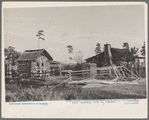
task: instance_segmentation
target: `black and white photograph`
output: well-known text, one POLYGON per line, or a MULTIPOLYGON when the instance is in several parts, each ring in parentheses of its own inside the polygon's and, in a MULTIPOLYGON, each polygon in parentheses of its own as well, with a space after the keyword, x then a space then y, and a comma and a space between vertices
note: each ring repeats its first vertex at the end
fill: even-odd
POLYGON ((2 74, 4 74, 3 84, 4 86, 4 103, 25 102, 61 101, 80 100, 104 100, 111 99, 109 100, 118 99, 147 99, 147 73, 146 75, 147 57, 148 51, 146 51, 147 45, 146 26, 147 28, 146 17, 147 13, 145 3, 139 4, 128 4, 116 5, 112 4, 106 5, 94 5, 88 6, 84 5, 72 6, 65 6, 62 2, 61 6, 40 7, 40 1, 38 7, 11 7, 4 7, 2 13, 3 29, 3 64, 4 68, 2 74))

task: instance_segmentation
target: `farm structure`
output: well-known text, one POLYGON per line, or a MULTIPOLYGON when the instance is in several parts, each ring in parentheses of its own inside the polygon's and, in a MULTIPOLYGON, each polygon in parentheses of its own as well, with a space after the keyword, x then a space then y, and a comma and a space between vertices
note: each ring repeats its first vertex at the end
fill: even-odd
POLYGON ((135 56, 127 49, 112 48, 110 44, 105 44, 105 48, 103 52, 100 54, 86 59, 86 62, 89 63, 96 63, 97 65, 97 67, 104 67, 114 65, 119 66, 124 65, 130 70, 134 73, 138 75, 138 76, 145 77, 145 57, 137 57, 135 56), (144 62, 140 62, 140 59, 144 59, 144 62))
POLYGON ((142 57, 136 57, 127 49, 111 48, 111 45, 109 44, 105 44, 104 51, 100 54, 86 59, 86 64, 90 64, 89 67, 89 69, 83 69, 83 66, 81 70, 65 70, 61 72, 66 73, 66 72, 69 74, 65 74, 71 79, 69 80, 75 80, 75 77, 82 76, 84 80, 85 79, 88 77, 94 80, 100 79, 100 80, 104 79, 105 80, 109 80, 117 82, 118 81, 131 81, 136 80, 141 78, 138 77, 145 77, 145 67, 144 70, 140 69, 139 66, 139 62, 135 62, 136 60, 139 61, 139 59, 146 59, 142 57), (139 67, 138 68, 134 67, 134 65, 139 67), (96 64, 94 65, 91 64, 96 64), (131 65, 131 69, 130 67, 131 65), (138 71, 139 69, 139 73, 138 71))
POLYGON ((18 65, 19 73, 23 75, 26 75, 28 77, 35 76, 37 77, 46 76, 44 75, 49 76, 50 74, 50 61, 53 61, 53 59, 48 52, 44 49, 39 49, 37 50, 27 50, 19 57, 17 61, 18 61, 18 65))
MULTIPOLYGON (((136 80, 140 77, 142 77, 143 76, 137 74, 127 67, 127 65, 129 62, 133 63, 136 59, 129 50, 123 49, 113 48, 112 49, 110 44, 105 44, 104 52, 100 54, 87 59, 86 58, 86 63, 83 63, 74 65, 61 63, 57 61, 53 61, 53 59, 49 53, 44 49, 32 50, 27 50, 19 57, 17 61, 18 63, 18 70, 20 77, 17 79, 21 78, 21 81, 25 81, 24 77, 28 79, 25 80, 29 81, 30 81, 34 84, 37 81, 41 81, 46 82, 43 84, 48 84, 48 80, 54 78, 57 76, 68 78, 68 80, 73 81, 85 80, 89 79, 96 80, 111 80, 116 82, 119 81, 129 81, 136 80), (31 81, 36 81, 34 82, 31 81)), ((139 57, 138 57, 137 59, 143 59, 139 57)), ((144 70, 142 73, 146 74, 145 73, 144 70)))
MULTIPOLYGON (((87 73, 85 72, 90 72, 90 77, 92 76, 93 79, 102 79, 109 80, 117 82, 118 81, 131 81, 136 80, 141 78, 138 77, 144 77, 146 76, 139 75, 137 71, 136 70, 138 69, 134 69, 134 64, 136 60, 136 59, 140 59, 140 57, 135 57, 129 50, 125 49, 111 48, 111 45, 109 44, 105 44, 104 50, 101 54, 91 57, 87 59, 86 58, 86 63, 94 63, 98 66, 97 67, 93 67, 89 70, 82 70, 82 74, 87 73), (133 67, 133 69, 129 69, 128 66, 128 65, 133 67), (131 63, 130 65, 128 64, 131 63)), ((72 79, 74 75, 74 74, 78 74, 77 71, 69 71, 69 78, 72 79)), ((145 73, 145 71, 142 72, 145 73)), ((79 70, 78 72, 80 72, 79 70)))
POLYGON ((110 62, 109 55, 113 56, 111 58, 111 59, 114 65, 115 64, 116 64, 117 61, 120 61, 124 63, 124 62, 128 62, 133 61, 134 58, 133 57, 128 49, 127 49, 111 48, 111 45, 107 44, 105 46, 105 50, 101 53, 97 55, 90 57, 86 59, 85 59, 87 63, 96 63, 97 65, 97 67, 109 66, 111 65, 110 62), (109 50, 108 48, 109 46, 109 50))

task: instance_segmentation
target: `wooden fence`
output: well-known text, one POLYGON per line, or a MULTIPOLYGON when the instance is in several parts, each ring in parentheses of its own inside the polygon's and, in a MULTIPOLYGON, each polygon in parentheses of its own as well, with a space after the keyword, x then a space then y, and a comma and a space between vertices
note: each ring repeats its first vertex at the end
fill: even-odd
POLYGON ((62 72, 62 75, 64 75, 70 78, 71 81, 73 79, 71 78, 78 77, 81 78, 79 77, 84 78, 88 78, 92 75, 91 72, 93 71, 89 70, 80 70, 76 71, 68 70, 64 70, 60 72, 62 72), (63 74, 64 73, 66 74, 63 74))
MULTIPOLYGON (((78 79, 79 80, 88 78, 93 79, 99 76, 105 77, 106 76, 114 75, 115 73, 113 66, 110 66, 106 67, 99 67, 101 68, 94 67, 90 67, 90 69, 86 70, 75 70, 77 71, 70 70, 66 70, 56 71, 59 72, 59 76, 67 76, 70 80, 74 80, 78 79)), ((49 74, 51 75, 52 71, 50 71, 48 67, 46 67, 41 69, 37 68, 36 69, 37 72, 32 72, 28 73, 31 74, 28 76, 24 74, 24 76, 20 76, 22 75, 20 71, 18 70, 9 70, 5 71, 6 82, 10 82, 12 78, 16 79, 14 81, 18 80, 20 79, 24 81, 22 82, 26 82, 25 79, 27 80, 31 79, 29 80, 34 83, 34 82, 43 83, 45 82, 45 76, 46 78, 48 73, 49 74)), ((114 66, 116 70, 117 68, 116 74, 118 74, 122 79, 122 76, 130 76, 135 74, 135 75, 140 77, 144 77, 146 76, 145 67, 139 67, 139 73, 135 72, 135 73, 130 70, 128 70, 132 72, 127 72, 123 69, 122 65, 120 66, 114 66)), ((134 71, 138 70, 138 68, 135 68, 134 71)))
MULTIPOLYGON (((111 67, 103 67, 99 68, 91 67, 91 69, 87 70, 77 70, 79 71, 65 70, 61 71, 63 75, 63 73, 66 73, 64 74, 72 80, 75 76, 76 77, 89 78, 93 79, 97 76, 108 75, 110 75, 112 70, 114 69, 110 66, 111 67)), ((118 66, 115 68, 119 68, 122 66, 118 66)))
POLYGON ((79 71, 65 70, 61 71, 63 76, 63 73, 65 73, 64 75, 68 77, 69 78, 71 79, 69 80, 73 80, 74 76, 75 77, 90 78, 93 79, 97 77, 98 76, 115 76, 115 75, 121 78, 122 79, 127 76, 132 77, 130 76, 134 77, 132 76, 138 77, 136 76, 141 77, 143 76, 144 77, 145 72, 143 72, 144 74, 139 76, 139 75, 134 73, 130 70, 126 68, 126 67, 122 65, 123 66, 112 66, 104 67, 96 68, 92 67, 91 69, 87 70, 77 70, 79 71), (82 75, 87 75, 86 77, 82 75))

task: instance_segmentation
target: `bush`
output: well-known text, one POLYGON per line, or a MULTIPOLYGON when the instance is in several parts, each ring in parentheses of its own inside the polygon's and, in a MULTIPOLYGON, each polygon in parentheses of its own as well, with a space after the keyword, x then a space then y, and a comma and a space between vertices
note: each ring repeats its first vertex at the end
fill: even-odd
POLYGON ((6 84, 6 89, 5 87, 6 91, 6 102, 13 102, 18 101, 16 102, 21 101, 40 101, 44 100, 45 88, 36 88, 38 89, 34 88, 30 88, 22 87, 15 85, 10 84, 6 84))

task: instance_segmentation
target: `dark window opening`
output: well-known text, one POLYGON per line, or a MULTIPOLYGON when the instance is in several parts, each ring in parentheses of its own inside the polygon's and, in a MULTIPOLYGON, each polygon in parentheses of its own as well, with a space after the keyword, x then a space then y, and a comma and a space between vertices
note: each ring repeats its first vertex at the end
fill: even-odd
POLYGON ((42 65, 43 66, 44 66, 43 62, 42 65))
POLYGON ((39 68, 39 63, 37 61, 37 65, 39 68))

